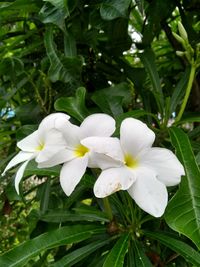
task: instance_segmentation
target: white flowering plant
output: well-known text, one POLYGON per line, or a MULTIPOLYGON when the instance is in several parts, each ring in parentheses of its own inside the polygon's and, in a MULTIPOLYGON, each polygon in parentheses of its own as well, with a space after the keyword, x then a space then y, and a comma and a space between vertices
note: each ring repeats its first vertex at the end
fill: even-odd
POLYGON ((24 162, 16 172, 15 183, 16 192, 19 194, 19 184, 23 176, 26 166, 30 160, 35 159, 38 168, 42 168, 53 167, 63 163, 59 176, 61 187, 66 195, 70 196, 78 184, 85 173, 88 166, 93 169, 100 168, 102 171, 94 185, 94 195, 98 198, 104 198, 120 190, 127 190, 132 199, 136 202, 139 207, 154 217, 161 217, 164 213, 165 209, 167 205, 168 197, 166 186, 174 186, 180 183, 182 175, 185 175, 184 168, 177 158, 170 150, 163 148, 152 147, 155 137, 155 133, 142 122, 133 118, 127 118, 123 120, 120 129, 120 140, 116 137, 111 137, 115 130, 115 121, 111 116, 99 113, 91 115, 85 118, 80 126, 72 124, 69 120, 69 116, 62 113, 55 113, 48 116, 42 121, 37 130, 16 144, 21 150, 9 163, 4 170, 3 175, 11 168, 20 163, 24 162))
MULTIPOLYGON (((200 163, 198 95, 198 74, 200 63, 200 48, 197 35, 199 24, 196 20, 199 15, 194 15, 191 24, 185 20, 181 23, 182 14, 180 10, 188 11, 190 7, 185 1, 139 1, 67 1, 53 0, 24 2, 16 0, 12 5, 8 3, 0 5, 0 12, 15 15, 15 8, 25 7, 23 25, 20 16, 16 17, 12 30, 20 28, 23 33, 28 25, 31 34, 2 44, 0 51, 3 60, 0 67, 4 76, 0 80, 1 90, 6 92, 0 100, 1 123, 0 136, 1 171, 0 182, 0 222, 1 226, 0 267, 42 266, 109 267, 174 267, 184 267, 200 266, 200 163), (20 47, 28 43, 29 36, 32 43, 27 49, 20 47), (163 14, 157 12, 155 17, 154 11, 163 10, 163 14), (13 73, 8 73, 8 65, 12 69, 13 73), (134 41, 136 31, 138 40, 134 41)), ((2 19, 8 27, 6 15, 2 19)))

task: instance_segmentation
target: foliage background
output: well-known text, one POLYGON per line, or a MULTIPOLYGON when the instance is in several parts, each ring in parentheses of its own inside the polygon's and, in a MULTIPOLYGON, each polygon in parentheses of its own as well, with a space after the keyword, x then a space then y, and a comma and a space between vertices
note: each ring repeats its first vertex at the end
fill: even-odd
MULTIPOLYGON (((0 167, 2 171, 16 152, 16 142, 31 133, 45 116, 56 111, 62 111, 71 115, 74 123, 79 124, 87 115, 98 112, 103 112, 111 115, 116 119, 118 128, 122 119, 129 117, 139 118, 152 127, 157 136, 155 145, 175 150, 186 170, 186 175, 179 188, 169 188, 170 202, 165 216, 159 219, 154 219, 138 209, 125 193, 120 192, 109 197, 115 220, 110 221, 104 209, 102 201, 93 197, 92 189, 95 179, 94 175, 88 171, 81 183, 68 199, 59 186, 59 167, 46 170, 38 169, 33 162, 28 166, 19 197, 15 192, 13 184, 14 170, 0 179, 0 253, 12 250, 0 258, 1 266, 95 266, 200 266, 200 256, 198 252, 200 246, 200 178, 198 166, 200 162, 200 146, 199 142, 200 126, 200 95, 198 66, 188 102, 181 119, 173 125, 174 119, 179 112, 187 88, 191 66, 186 57, 177 57, 176 52, 184 49, 171 32, 177 32, 178 21, 182 21, 188 35, 189 42, 194 50, 199 42, 200 21, 200 5, 198 0, 187 1, 183 0, 134 0, 44 0, 0 1, 0 152, 1 158, 0 167), (16 246, 25 241, 24 245, 16 246), (134 217, 130 210, 135 212, 134 217)), ((119 134, 119 127, 115 134, 119 134)))

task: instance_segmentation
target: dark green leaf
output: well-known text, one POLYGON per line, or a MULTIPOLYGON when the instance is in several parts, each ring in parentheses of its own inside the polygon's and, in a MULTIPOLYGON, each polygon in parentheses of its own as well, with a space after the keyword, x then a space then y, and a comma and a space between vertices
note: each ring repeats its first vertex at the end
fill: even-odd
POLYGON ((122 104, 123 98, 120 96, 110 96, 100 92, 96 92, 95 95, 93 95, 92 99, 100 108, 104 113, 109 114, 115 117, 116 116, 123 113, 122 104))
POLYGON ((180 104, 180 102, 184 96, 186 87, 188 82, 190 71, 189 67, 188 69, 187 67, 185 71, 182 75, 182 77, 175 88, 171 98, 171 104, 170 109, 171 113, 176 111, 176 106, 180 104))
POLYGON ((55 82, 59 80, 64 82, 67 83, 67 82, 71 83, 76 82, 77 79, 79 83, 82 66, 82 59, 79 57, 64 57, 64 55, 59 55, 58 50, 57 52, 56 46, 53 40, 53 27, 48 27, 46 28, 45 37, 45 45, 48 57, 50 61, 49 76, 52 81, 55 82))
POLYGON ((65 256, 59 261, 54 264, 52 264, 52 267, 62 267, 67 266, 67 267, 71 266, 75 264, 89 255, 93 252, 102 247, 108 244, 112 239, 106 239, 108 240, 101 241, 97 241, 93 242, 90 244, 73 251, 65 256))
POLYGON ((188 237, 195 243, 198 248, 200 248, 200 178, 200 172, 193 153, 189 139, 185 133, 180 129, 174 127, 170 129, 170 135, 173 146, 176 148, 177 154, 182 163, 184 164, 186 176, 182 177, 182 182, 181 182, 179 190, 171 200, 168 205, 165 216, 166 221, 169 226, 176 231, 188 237))
POLYGON ((196 266, 199 266, 200 260, 200 253, 199 253, 190 246, 182 241, 179 240, 170 236, 168 233, 164 233, 152 232, 145 231, 145 235, 149 237, 157 240, 166 246, 182 256, 183 257, 188 261, 196 266))
POLYGON ((76 57, 77 55, 76 42, 74 37, 70 31, 66 30, 65 29, 64 38, 64 48, 65 56, 70 57, 76 57))
POLYGON ((0 256, 0 266, 19 267, 25 266, 28 261, 43 251, 48 249, 62 245, 70 244, 82 241, 90 237, 94 234, 101 233, 105 231, 104 226, 88 225, 76 225, 74 226, 70 226, 62 227, 56 230, 45 233, 31 240, 29 240, 0 256))
POLYGON ((78 121, 82 122, 84 118, 88 116, 89 115, 89 111, 87 109, 85 105, 85 96, 86 92, 85 88, 81 87, 77 89, 75 97, 62 97, 60 98, 56 101, 54 106, 57 111, 63 111, 67 113, 78 120, 78 121))
POLYGON ((37 13, 38 9, 37 2, 39 1, 35 0, 30 0, 27 5, 27 1, 25 0, 17 0, 15 1, 11 1, 13 2, 7 1, 5 1, 4 5, 0 8, 0 12, 2 12, 10 10, 20 10, 21 12, 22 8, 24 12, 28 12, 32 11, 30 12, 36 11, 37 13))
POLYGON ((128 250, 128 247, 130 235, 131 234, 127 233, 125 235, 124 233, 116 243, 112 249, 109 253, 104 262, 103 267, 123 267, 124 265, 124 258, 128 250))
POLYGON ((106 221, 108 222, 109 220, 107 214, 101 211, 100 211, 94 207, 92 206, 84 205, 80 205, 80 206, 73 209, 78 214, 83 215, 87 217, 92 219, 106 221))
POLYGON ((129 0, 104 0, 102 4, 100 9, 100 13, 103 19, 107 20, 111 20, 120 17, 126 17, 128 12, 128 8, 130 4, 131 1, 129 0))
POLYGON ((40 118, 40 111, 41 113, 40 106, 34 101, 32 102, 27 103, 29 104, 23 104, 19 106, 15 109, 16 117, 24 124, 31 124, 38 123, 38 121, 40 118), (30 115, 31 113, 31 117, 30 119, 30 115))
MULTIPOLYGON (((131 259, 133 264, 133 261, 135 265, 133 266, 137 267, 139 266, 142 267, 151 267, 153 266, 148 258, 145 254, 143 249, 140 243, 136 240, 134 240, 133 243, 134 254, 134 258, 130 259, 131 262, 131 259)), ((131 247, 130 249, 132 249, 131 247)))
POLYGON ((45 0, 45 2, 47 2, 51 3, 51 4, 59 9, 63 9, 63 11, 66 7, 65 1, 61 0, 45 0))
POLYGON ((196 112, 191 112, 193 113, 188 113, 184 114, 180 121, 177 122, 177 124, 189 123, 192 122, 190 123, 196 122, 200 122, 200 113, 196 112))
POLYGON ((41 196, 40 201, 40 210, 42 214, 46 212, 48 209, 49 203, 50 189, 51 187, 50 178, 48 177, 47 181, 42 184, 41 196))
MULTIPOLYGON (((52 23, 56 25, 62 30, 63 30, 64 32, 65 28, 64 20, 66 16, 66 11, 65 13, 64 7, 62 7, 58 8, 58 7, 53 5, 49 3, 45 3, 45 4, 40 11, 40 17, 43 23, 52 23)), ((64 3, 64 1, 59 1, 62 2, 64 3)))
POLYGON ((19 141, 21 140, 32 133, 36 130, 37 130, 37 127, 39 126, 35 125, 25 125, 21 127, 20 127, 18 131, 17 129, 16 136, 17 140, 19 141))
POLYGON ((163 94, 162 90, 159 76, 156 68, 155 61, 155 55, 151 49, 146 49, 140 56, 141 59, 148 74, 152 84, 153 89, 152 93, 153 92, 156 102, 160 112, 162 112, 164 103, 163 94))
POLYGON ((87 211, 87 214, 86 212, 84 213, 79 212, 79 209, 73 209, 77 212, 71 212, 64 210, 50 210, 40 216, 40 219, 43 221, 57 223, 65 222, 69 221, 73 222, 80 221, 102 221, 109 222, 109 220, 106 215, 102 211, 102 215, 100 211, 92 212, 87 211))
POLYGON ((120 126, 123 120, 130 117, 132 118, 136 118, 136 119, 146 116, 151 116, 156 120, 157 120, 156 116, 154 114, 147 112, 146 111, 141 109, 142 110, 135 110, 129 111, 120 115, 116 117, 116 128, 115 135, 118 135, 120 130, 120 126))
POLYGON ((92 99, 100 108, 103 112, 111 115, 115 117, 123 113, 123 109, 122 106, 128 106, 131 100, 131 92, 129 85, 126 83, 120 83, 120 84, 112 86, 108 88, 102 89, 98 91, 97 91, 92 95, 92 99))
POLYGON ((30 161, 29 164, 28 164, 24 174, 24 177, 27 177, 32 175, 43 176, 59 176, 61 166, 57 166, 45 169, 41 168, 39 168, 37 167, 37 163, 34 161, 30 161))

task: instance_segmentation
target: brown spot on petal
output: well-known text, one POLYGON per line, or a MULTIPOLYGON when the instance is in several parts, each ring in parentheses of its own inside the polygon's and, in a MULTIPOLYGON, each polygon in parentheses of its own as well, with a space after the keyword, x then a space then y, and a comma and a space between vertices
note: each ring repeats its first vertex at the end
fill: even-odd
POLYGON ((121 190, 122 186, 120 183, 117 183, 115 186, 115 187, 111 193, 114 193, 120 190, 121 190))

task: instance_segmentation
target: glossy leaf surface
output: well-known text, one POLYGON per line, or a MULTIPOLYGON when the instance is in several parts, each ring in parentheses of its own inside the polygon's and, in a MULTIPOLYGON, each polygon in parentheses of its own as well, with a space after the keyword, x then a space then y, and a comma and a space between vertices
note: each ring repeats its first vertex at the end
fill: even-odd
POLYGON ((170 128, 170 134, 172 143, 176 149, 178 157, 184 165, 185 169, 186 176, 182 177, 182 181, 179 189, 175 195, 171 200, 168 205, 165 216, 166 221, 169 226, 176 231, 188 237, 195 243, 198 248, 200 248, 200 172, 193 153, 190 142, 187 136, 181 129, 175 128, 170 128))

